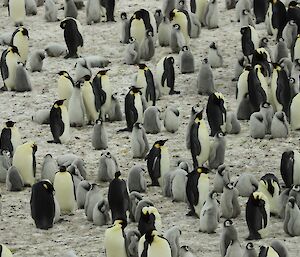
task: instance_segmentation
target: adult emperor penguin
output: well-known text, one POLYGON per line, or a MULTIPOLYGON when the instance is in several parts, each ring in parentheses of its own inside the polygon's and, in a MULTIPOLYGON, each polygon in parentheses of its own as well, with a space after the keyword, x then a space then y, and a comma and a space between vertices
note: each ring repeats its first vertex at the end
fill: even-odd
POLYGON ((142 93, 139 88, 132 86, 127 94, 125 98, 125 115, 127 127, 124 129, 119 130, 121 131, 132 131, 133 126, 135 122, 143 123, 143 112, 142 93))
POLYGON ((182 74, 190 73, 194 73, 194 59, 193 55, 188 46, 183 46, 179 53, 179 64, 180 70, 182 74))
POLYGON ((108 69, 104 69, 99 71, 95 77, 94 77, 92 85, 95 98, 95 101, 96 109, 101 113, 99 114, 103 121, 105 121, 111 107, 112 91, 112 86, 111 86, 109 77, 106 73, 110 70, 108 69))
POLYGON ((13 21, 15 26, 17 27, 19 26, 23 26, 26 14, 25 4, 25 0, 10 0, 8 5, 8 9, 9 15, 13 21))
POLYGON ((104 236, 104 244, 105 252, 107 257, 117 257, 115 256, 122 257, 128 257, 127 254, 127 247, 125 238, 126 238, 124 230, 127 225, 127 221, 125 220, 119 219, 114 221, 113 222, 113 226, 107 229, 106 230, 104 236))
POLYGON ((261 192, 255 192, 250 195, 250 196, 247 202, 246 207, 246 220, 249 231, 249 234, 248 239, 251 240, 255 240, 263 238, 266 234, 269 225, 270 217, 270 208, 268 198, 261 192))
POLYGON ((299 130, 300 128, 300 119, 298 111, 300 107, 300 93, 298 93, 292 100, 290 108, 290 121, 292 130, 299 130))
POLYGON ((13 158, 12 165, 16 167, 22 177, 25 186, 31 186, 33 185, 35 181, 36 169, 36 161, 35 154, 37 150, 37 146, 32 140, 28 142, 18 146, 14 154, 13 158))
POLYGON ((165 238, 156 231, 157 230, 153 230, 148 232, 140 238, 138 246, 138 256, 142 257, 153 257, 157 256, 172 257, 170 244, 169 243, 166 238, 165 238))
POLYGON ((3 257, 13 257, 13 255, 9 248, 5 245, 4 244, 0 244, 0 256, 3 257))
POLYGON ((187 198, 189 205, 190 211, 186 214, 189 216, 196 216, 200 217, 201 209, 209 194, 209 179, 208 174, 209 170, 207 168, 203 167, 198 167, 200 168, 196 168, 191 172, 187 174, 188 180, 187 178, 186 191, 187 198))
POLYGON ((246 27, 242 27, 240 30, 240 32, 242 36, 241 41, 242 47, 242 51, 245 57, 246 56, 248 58, 249 64, 250 62, 250 57, 259 46, 259 40, 257 31, 250 25, 246 27))
POLYGON ((223 224, 222 235, 221 233, 220 242, 220 249, 221 257, 225 257, 226 255, 226 253, 231 241, 239 239, 238 238, 237 230, 234 228, 233 221, 229 219, 226 219, 223 224))
POLYGON ((133 126, 131 137, 131 149, 133 158, 144 158, 148 152, 149 150, 149 146, 145 130, 142 124, 138 122, 136 122, 133 126))
POLYGON ((74 214, 75 211, 77 207, 76 198, 76 192, 74 183, 72 175, 67 171, 65 166, 61 166, 58 172, 55 174, 53 186, 54 186, 55 194, 57 200, 59 204, 61 211, 62 214, 74 214))
POLYGON ((57 100, 53 105, 50 112, 50 127, 53 138, 53 140, 47 142, 51 143, 65 143, 69 141, 70 137, 70 126, 69 115, 67 109, 64 104, 64 100, 57 100))
POLYGON ((205 123, 203 119, 202 120, 203 109, 201 112, 197 113, 194 119, 193 125, 191 126, 190 133, 190 139, 191 153, 193 161, 194 168, 196 168, 202 165, 207 161, 209 157, 210 147, 209 136, 207 128, 205 123))
POLYGON ((19 27, 21 28, 17 28, 12 35, 11 41, 11 45, 16 46, 18 49, 20 57, 20 61, 25 64, 27 60, 28 56, 29 48, 29 34, 27 29, 23 27, 19 27))
POLYGON ((18 129, 15 125, 15 122, 14 122, 10 120, 6 122, 5 121, 5 125, 1 132, 0 139, 0 146, 1 152, 4 150, 8 150, 12 158, 15 152, 17 147, 22 144, 21 137, 21 136, 18 129))
POLYGON ((140 218, 138 221, 138 229, 141 235, 143 235, 150 231, 154 230, 161 231, 161 217, 158 211, 155 207, 151 206, 145 206, 144 208, 143 206, 141 213, 140 218))
POLYGON ((4 84, 6 90, 15 90, 16 71, 17 65, 20 60, 20 55, 17 47, 13 46, 9 46, 7 49, 2 52, 1 59, 1 66, 0 64, 1 69, 1 73, 4 84))
POLYGON ((111 210, 112 216, 112 222, 122 219, 122 220, 127 221, 127 211, 129 211, 129 198, 127 186, 125 180, 124 180, 120 178, 121 174, 121 172, 119 171, 115 173, 115 178, 110 182, 108 190, 108 202, 111 210))
POLYGON ((46 180, 41 180, 33 185, 32 188, 30 203, 31 211, 31 216, 33 219, 37 228, 46 230, 53 227, 56 212, 56 208, 59 208, 59 206, 55 205, 54 194, 54 188, 50 181, 46 180))
POLYGON ((284 224, 283 228, 285 232, 286 233, 291 236, 299 236, 300 234, 300 213, 299 206, 298 206, 294 197, 289 197, 288 201, 285 208, 285 213, 284 224))
POLYGON ((178 94, 181 92, 174 89, 175 83, 175 77, 174 62, 174 58, 170 56, 165 56, 167 57, 164 57, 158 62, 156 70, 157 78, 159 82, 159 90, 161 94, 170 94, 170 95, 174 94, 178 94))
POLYGON ((211 129, 211 136, 215 136, 217 132, 225 132, 226 120, 226 113, 225 100, 223 94, 218 92, 217 92, 210 94, 207 104, 206 111, 207 116, 209 125, 211 129))
POLYGON ((281 160, 280 171, 281 175, 286 187, 290 188, 294 185, 299 185, 300 183, 300 154, 298 151, 294 150, 292 151, 285 151, 282 155, 281 160))
POLYGON ((63 58, 78 58, 78 48, 83 47, 83 38, 81 30, 81 25, 78 20, 75 19, 70 17, 66 17, 62 22, 61 20, 60 26, 64 31, 64 37, 66 45, 68 49, 68 54, 63 58))
POLYGON ((168 149, 165 145, 167 141, 167 139, 163 140, 159 140, 154 143, 151 149, 148 154, 145 158, 147 160, 147 164, 148 172, 152 182, 150 186, 162 186, 162 181, 164 176, 170 169, 170 159, 168 149))
POLYGON ((179 25, 185 39, 185 45, 189 45, 190 40, 191 26, 191 21, 187 11, 184 10, 180 11, 177 9, 173 9, 170 13, 170 20, 172 24, 177 24, 179 25))
POLYGON ((254 0, 253 3, 254 14, 256 19, 256 24, 257 24, 261 23, 265 21, 265 19, 269 4, 269 1, 267 0, 259 1, 261 0, 254 0))

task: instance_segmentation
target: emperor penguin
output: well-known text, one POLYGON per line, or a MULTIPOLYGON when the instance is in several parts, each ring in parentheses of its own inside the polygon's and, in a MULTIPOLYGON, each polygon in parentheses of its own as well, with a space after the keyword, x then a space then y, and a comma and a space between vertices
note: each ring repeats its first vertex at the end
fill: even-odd
POLYGON ((68 108, 68 112, 69 116, 70 126, 75 127, 81 127, 84 125, 85 121, 84 116, 85 118, 85 109, 83 100, 81 87, 82 85, 82 81, 77 81, 74 86, 73 89, 72 94, 69 101, 68 108))
POLYGON ((270 220, 270 207, 268 198, 261 192, 253 192, 249 197, 246 206, 246 220, 249 232, 248 240, 257 240, 262 238, 266 236, 270 220))
POLYGON ((83 180, 81 181, 80 181, 77 187, 76 192, 76 197, 77 205, 78 209, 84 209, 86 198, 86 196, 89 191, 91 187, 91 185, 88 181, 84 180, 83 180))
POLYGON ((64 14, 65 18, 70 17, 76 19, 78 15, 78 11, 76 6, 74 2, 74 0, 64 0, 64 14))
POLYGON ((264 122, 265 122, 266 130, 266 134, 271 134, 271 127, 274 114, 274 110, 272 105, 270 103, 266 102, 260 105, 260 112, 263 116, 264 122))
POLYGON ((68 108, 69 103, 75 84, 72 78, 67 71, 61 71, 59 72, 58 73, 59 77, 57 81, 57 83, 58 95, 59 99, 66 99, 64 103, 67 108, 68 108))
POLYGON ((187 10, 183 10, 173 9, 170 13, 170 20, 173 25, 176 24, 178 24, 182 33, 184 37, 185 44, 183 45, 189 45, 190 41, 191 31, 191 19, 189 15, 187 10))
POLYGON ((33 52, 29 58, 29 62, 30 70, 33 72, 38 72, 42 71, 43 63, 43 61, 45 58, 46 57, 45 52, 44 50, 37 50, 33 52))
POLYGON ((285 257, 289 256, 288 250, 283 242, 276 239, 275 239, 271 241, 270 246, 276 251, 279 256, 280 257, 285 257))
POLYGON ((99 166, 97 174, 97 180, 99 181, 108 182, 106 181, 111 181, 114 179, 115 175, 118 170, 118 166, 116 158, 108 151, 105 151, 101 153, 101 154, 99 162, 99 166))
POLYGON ((218 132, 225 132, 226 120, 226 112, 225 99, 222 93, 216 92, 211 94, 210 93, 208 100, 206 108, 206 112, 208 120, 209 125, 211 129, 211 136, 215 136, 218 132))
POLYGON ((254 138, 255 139, 263 139, 265 136, 266 130, 266 126, 264 120, 264 116, 259 112, 254 112, 250 117, 249 127, 250 129, 250 136, 254 138))
POLYGON ((135 191, 133 191, 129 194, 130 206, 129 204, 130 208, 129 215, 130 220, 134 222, 136 221, 135 219, 135 215, 137 207, 140 201, 146 201, 144 200, 143 200, 143 196, 139 193, 135 191))
POLYGON ((180 72, 183 74, 190 73, 194 73, 194 59, 193 55, 188 46, 183 46, 180 51, 179 54, 179 64, 180 72))
POLYGON ((223 227, 220 239, 220 249, 221 257, 225 257, 229 246, 231 241, 239 240, 238 239, 238 235, 237 231, 234 226, 233 221, 230 219, 226 219, 223 224, 223 227))
POLYGON ((6 181, 7 174, 8 170, 11 166, 11 157, 9 151, 5 150, 3 151, 1 151, 0 158, 0 182, 5 183, 6 181))
POLYGON ((231 134, 239 134, 241 130, 241 126, 238 120, 237 121, 237 116, 235 112, 229 111, 230 112, 226 112, 226 125, 225 129, 226 133, 231 134))
POLYGON ((187 43, 181 30, 181 28, 179 24, 174 24, 172 27, 171 33, 169 41, 169 44, 172 51, 172 53, 179 53, 180 49, 184 46, 188 44, 187 43))
POLYGON ((208 174, 209 170, 207 168, 203 167, 198 167, 200 168, 196 168, 191 172, 187 174, 186 193, 189 206, 190 210, 187 214, 187 216, 196 216, 200 218, 202 208, 209 194, 209 186, 210 184, 208 174))
POLYGON ((2 52, 1 59, 1 64, 0 66, 1 70, 1 74, 4 84, 5 90, 15 90, 16 71, 18 62, 20 61, 20 55, 17 47, 13 46, 9 46, 7 49, 2 52))
POLYGON ((217 193, 213 191, 211 192, 210 192, 201 210, 200 217, 200 227, 199 231, 204 233, 208 233, 209 234, 214 233, 218 226, 220 215, 219 205, 216 198, 217 198, 217 193))
POLYGON ((218 68, 223 66, 223 58, 215 42, 213 42, 209 45, 208 56, 208 61, 210 64, 212 68, 218 68))
POLYGON ((204 58, 202 62, 201 66, 197 79, 197 84, 198 94, 202 94, 209 95, 215 92, 214 83, 214 78, 212 69, 209 63, 207 58, 204 58))
POLYGON ((242 173, 238 178, 234 184, 235 188, 237 188, 239 192, 239 195, 243 197, 248 197, 254 192, 258 189, 258 182, 254 175, 249 173, 242 173))
POLYGON ((252 26, 248 25, 249 26, 243 27, 240 30, 241 35, 242 35, 241 39, 242 49, 244 56, 246 56, 250 64, 250 57, 259 46, 259 39, 257 31, 252 26))
POLYGON ((245 68, 248 61, 247 58, 243 55, 241 55, 237 60, 235 67, 234 74, 234 79, 233 77, 232 81, 238 81, 240 76, 242 73, 244 69, 245 68))
POLYGON ((124 59, 124 63, 130 65, 132 65, 139 64, 140 60, 140 51, 138 43, 135 38, 131 37, 128 39, 128 43, 129 43, 126 48, 124 59))
POLYGON ((59 209, 59 205, 55 204, 54 188, 51 182, 47 180, 41 180, 32 186, 30 202, 31 214, 37 228, 47 230, 53 227, 54 222, 57 217, 54 216, 60 212, 56 209, 59 209))
POLYGON ((256 20, 256 24, 257 24, 261 23, 265 21, 265 19, 269 4, 269 1, 267 0, 259 1, 261 0, 254 0, 253 3, 253 9, 256 20))
POLYGON ((15 125, 16 123, 10 120, 6 122, 1 132, 0 139, 0 146, 1 152, 5 150, 9 151, 11 157, 13 156, 18 146, 22 144, 21 137, 21 135, 18 128, 15 125))
POLYGON ((230 175, 228 170, 226 170, 226 166, 223 164, 218 167, 213 182, 213 190, 218 193, 222 193, 225 186, 230 183, 230 175))
POLYGON ((300 107, 300 93, 298 93, 292 100, 290 108, 290 121, 292 130, 299 130, 300 128, 300 120, 297 109, 298 111, 300 107))
POLYGON ((144 122, 143 126, 146 132, 146 133, 155 134, 159 133, 161 130, 161 126, 160 111, 157 106, 150 106, 145 110, 144 115, 144 122))
MULTIPOLYGON (((242 104, 245 98, 245 96, 249 94, 248 83, 248 79, 250 72, 252 69, 251 65, 246 65, 242 72, 238 78, 238 80, 236 88, 236 95, 238 110, 237 109, 237 114, 239 114, 241 111, 245 112, 243 111, 245 110, 240 110, 242 106, 242 104)), ((238 119, 245 118, 247 117, 241 117, 238 115, 237 115, 237 116, 238 119)), ((250 106, 247 106, 248 112, 250 112, 250 106)), ((250 118, 250 114, 249 116, 248 120, 250 118)))
POLYGON ((191 148, 190 136, 191 128, 194 122, 195 116, 196 118, 197 113, 201 111, 199 102, 198 104, 197 104, 193 106, 192 106, 190 115, 188 124, 186 130, 186 148, 189 149, 191 148))
POLYGON ((54 143, 63 143, 63 144, 69 141, 70 137, 70 124, 68 111, 64 103, 65 100, 57 100, 53 105, 50 112, 50 127, 53 138, 53 140, 47 142, 54 143))
POLYGON ((126 235, 126 239, 128 246, 128 257, 134 257, 138 256, 138 246, 139 240, 141 236, 138 230, 134 229, 130 229, 132 230, 127 231, 126 235))
POLYGON ((144 60, 145 61, 150 61, 154 55, 155 53, 155 43, 153 38, 153 34, 152 31, 148 30, 147 29, 146 34, 140 46, 140 58, 144 60))
POLYGON ((187 199, 186 188, 188 177, 187 179, 188 171, 185 170, 181 168, 174 170, 175 175, 172 181, 171 189, 171 193, 173 202, 187 202, 187 199))
MULTIPOLYGON (((64 31, 64 37, 66 45, 68 49, 68 54, 64 57, 65 59, 70 58, 78 58, 78 49, 83 46, 83 38, 81 30, 81 25, 77 19, 70 17, 66 17, 65 19, 61 21, 60 26, 64 31)), ((74 1, 72 0, 64 0, 67 1, 74 1)))
POLYGON ((112 218, 112 223, 116 220, 121 219, 125 221, 127 221, 127 211, 129 211, 129 198, 127 186, 125 180, 124 180, 120 178, 122 172, 118 171, 115 174, 115 178, 110 182, 108 190, 108 202, 111 210, 112 218))
POLYGON ((91 78, 92 74, 91 67, 90 63, 85 59, 87 58, 79 58, 75 65, 75 78, 77 81, 80 80, 86 76, 90 76, 91 78))
POLYGON ((6 180, 6 187, 7 191, 22 191, 24 186, 23 180, 18 170, 13 166, 11 166, 8 170, 6 180))
POLYGON ((64 55, 66 55, 68 51, 67 47, 65 45, 57 43, 48 43, 45 48, 45 52, 46 52, 48 57, 58 57, 64 55))
POLYGON ((133 158, 144 158, 148 152, 149 150, 149 144, 147 139, 146 132, 142 124, 138 122, 136 123, 135 123, 132 130, 131 139, 131 150, 133 158))
POLYGON ((43 161, 41 173, 41 179, 46 179, 50 181, 53 185, 55 175, 59 168, 57 162, 53 157, 51 154, 46 154, 43 161))
POLYGON ((259 256, 264 257, 270 257, 268 256, 273 257, 273 256, 276 257, 281 257, 275 250, 273 247, 269 246, 260 246, 259 256))
POLYGON ((140 218, 138 221, 138 229, 141 235, 143 235, 150 231, 151 231, 154 229, 158 231, 161 231, 161 217, 157 209, 158 208, 156 208, 152 206, 145 206, 144 208, 143 206, 141 213, 140 218))
POLYGON ((274 53, 274 58, 273 58, 275 62, 279 63, 282 58, 290 57, 289 56, 289 51, 287 47, 287 45, 283 38, 279 38, 277 43, 276 46, 274 53))
POLYGON ((164 16, 158 28, 158 41, 160 46, 165 47, 170 45, 170 41, 171 35, 172 26, 168 17, 164 16))
POLYGON ((172 257, 172 254, 170 245, 166 238, 165 238, 161 235, 155 230, 153 230, 148 232, 140 238, 138 246, 138 256, 153 257, 158 255, 156 254, 158 254, 165 257, 172 257))
POLYGON ((98 202, 103 200, 103 195, 102 195, 100 187, 97 184, 93 183, 92 183, 89 188, 88 193, 87 191, 84 205, 85 214, 87 218, 88 221, 93 221, 93 215, 94 209, 98 202))
POLYGON ((169 132, 174 133, 178 130, 180 122, 180 113, 178 109, 174 106, 168 106, 164 113, 164 125, 165 129, 169 132))
POLYGON ((54 22, 59 21, 58 16, 58 8, 57 8, 55 3, 54 0, 45 0, 44 7, 45 5, 45 12, 44 17, 47 22, 54 22))
POLYGON ((9 15, 13 21, 16 27, 23 26, 26 14, 25 4, 25 0, 10 0, 8 4, 8 9, 9 15))
POLYGON ((21 28, 17 28, 12 35, 11 41, 11 45, 16 46, 18 49, 20 57, 20 61, 25 64, 26 64, 28 58, 29 48, 29 34, 27 29, 23 27, 19 27, 21 28))
POLYGON ((15 88, 16 92, 22 92, 31 91, 32 89, 31 81, 27 70, 25 66, 22 62, 18 62, 16 67, 16 71, 15 88))
POLYGON ((289 134, 289 128, 287 119, 286 115, 283 111, 279 111, 274 114, 271 125, 271 132, 272 138, 287 138, 289 134))
POLYGON ((226 142, 225 135, 223 132, 219 132, 215 134, 213 143, 211 144, 210 148, 210 152, 208 162, 210 168, 212 169, 216 169, 221 165, 224 163, 225 156, 226 142))
POLYGON ((292 151, 286 151, 282 154, 280 167, 280 171, 281 175, 286 187, 290 189, 293 185, 297 185, 300 184, 300 154, 298 151, 294 150, 292 151))
POLYGON ((185 257, 195 257, 195 254, 194 256, 193 252, 189 246, 185 245, 183 246, 181 246, 179 252, 180 255, 178 256, 185 257))
POLYGON ((22 178, 25 186, 31 186, 33 185, 35 181, 36 169, 36 159, 35 154, 37 150, 37 146, 32 140, 28 142, 18 146, 14 154, 12 164, 19 171, 22 178))
POLYGON ((86 12, 86 19, 87 25, 91 25, 93 23, 99 23, 101 19, 101 12, 100 1, 94 0, 89 0, 87 1, 86 12))
POLYGON ((168 17, 169 16, 171 11, 175 8, 175 0, 164 0, 162 6, 162 13, 164 17, 168 17))
POLYGON ((164 139, 166 140, 159 140, 154 143, 148 154, 145 158, 147 162, 147 167, 149 175, 151 179, 151 186, 161 186, 163 185, 162 181, 164 177, 164 176, 170 169, 170 158, 168 148, 165 144, 166 143, 168 139, 164 139))
POLYGON ((298 206, 294 197, 289 197, 288 201, 285 208, 285 213, 284 224, 283 228, 285 232, 286 233, 291 236, 299 236, 300 234, 300 213, 299 206, 298 206))
POLYGON ((127 249, 124 230, 127 225, 127 220, 118 219, 114 221, 113 222, 113 226, 107 229, 106 230, 104 236, 104 244, 105 252, 107 257, 116 257, 114 256, 123 257, 128 257, 127 253, 127 249))
POLYGON ((221 197, 220 205, 221 213, 221 217, 229 219, 232 219, 237 217, 241 214, 241 210, 238 198, 239 194, 238 190, 234 187, 233 183, 228 183, 224 188, 221 197))
POLYGON ((4 244, 0 244, 0 256, 3 257, 1 256, 6 257, 13 257, 13 255, 9 248, 5 245, 4 244))
POLYGON ((165 95, 170 94, 170 95, 174 94, 178 94, 181 92, 174 89, 175 85, 175 81, 174 58, 171 56, 166 56, 161 59, 158 63, 156 69, 157 78, 159 82, 159 90, 161 94, 161 95, 165 95))
POLYGON ((144 168, 139 165, 134 165, 130 170, 128 176, 128 188, 129 192, 133 192, 134 191, 142 193, 146 191, 146 181, 144 175, 146 173, 144 168))
POLYGON ((203 111, 202 111, 198 113, 197 113, 194 119, 193 125, 191 126, 190 133, 190 144, 191 153, 193 161, 194 168, 196 168, 202 165, 209 159, 210 147, 209 136, 207 128, 205 122, 202 117, 203 111))
POLYGON ((130 30, 129 25, 129 21, 127 17, 127 13, 126 12, 122 12, 120 15, 121 21, 122 21, 121 28, 121 32, 120 43, 126 44, 129 43, 129 35, 130 33, 129 28, 130 30))
POLYGON ((180 245, 179 240, 180 236, 182 232, 181 231, 177 226, 173 226, 164 233, 164 237, 166 238, 170 245, 171 249, 171 256, 179 256, 180 245))
POLYGON ((117 93, 114 93, 112 96, 111 103, 111 107, 109 111, 108 116, 109 121, 113 122, 114 121, 122 121, 123 119, 123 113, 122 113, 119 100, 117 96, 117 93))
POLYGON ((163 17, 162 10, 160 9, 156 9, 154 13, 154 16, 156 21, 157 27, 157 31, 158 29, 158 28, 162 21, 164 16, 163 17))
POLYGON ((205 15, 205 27, 206 25, 208 29, 215 29, 219 27, 219 13, 217 0, 209 0, 207 4, 205 15))
POLYGON ((287 22, 284 28, 282 33, 282 37, 284 41, 285 42, 288 49, 291 49, 297 37, 298 31, 298 27, 294 20, 291 20, 287 22))
POLYGON ((103 150, 107 149, 108 145, 107 143, 108 139, 107 134, 105 128, 101 119, 97 119, 95 124, 93 128, 92 139, 92 146, 97 150, 103 150))
POLYGON ((257 257, 257 253, 252 242, 248 242, 250 243, 247 243, 244 250, 243 257, 257 257))
POLYGON ((75 211, 77 207, 75 186, 73 180, 72 175, 67 171, 65 166, 60 166, 59 171, 55 174, 53 186, 55 191, 55 195, 59 204, 61 211, 62 214, 74 214, 75 211))
POLYGON ((147 104, 154 106, 155 106, 157 98, 154 77, 152 72, 146 64, 142 63, 141 62, 138 66, 139 68, 136 79, 136 84, 141 90, 142 94, 145 98, 147 102, 147 104))
POLYGON ((93 224, 100 226, 104 225, 109 224, 110 220, 109 210, 109 206, 107 201, 106 199, 102 199, 94 206, 93 213, 93 224))

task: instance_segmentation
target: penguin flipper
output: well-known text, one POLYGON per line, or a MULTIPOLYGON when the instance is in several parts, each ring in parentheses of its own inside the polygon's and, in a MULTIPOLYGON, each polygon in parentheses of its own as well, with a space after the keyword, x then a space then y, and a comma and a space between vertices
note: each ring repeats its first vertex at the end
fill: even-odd
POLYGON ((7 79, 9 77, 9 73, 7 64, 5 60, 5 59, 7 52, 8 51, 5 51, 2 53, 0 65, 1 67, 1 73, 3 80, 3 81, 7 79))
POLYGON ((149 69, 145 71, 145 76, 147 84, 146 93, 146 98, 148 102, 148 93, 150 96, 150 98, 153 102, 153 107, 155 104, 156 99, 155 84, 152 72, 149 69))
POLYGON ((50 112, 50 126, 51 132, 53 136, 54 140, 53 140, 55 143, 58 142, 60 143, 59 137, 63 134, 64 130, 64 124, 62 120, 60 109, 53 108, 50 112))

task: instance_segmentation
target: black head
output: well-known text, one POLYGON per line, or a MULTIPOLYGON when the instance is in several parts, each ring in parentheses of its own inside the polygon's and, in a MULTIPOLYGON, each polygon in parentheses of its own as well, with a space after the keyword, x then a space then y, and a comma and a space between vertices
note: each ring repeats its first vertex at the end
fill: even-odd
POLYGON ((293 8, 296 7, 297 7, 297 1, 291 1, 288 6, 289 7, 293 8))
POLYGON ((67 172, 66 166, 60 166, 59 168, 59 172, 67 172))
POLYGON ((119 171, 118 170, 115 174, 115 177, 116 179, 120 177, 121 176, 121 172, 119 171))
POLYGON ((233 225, 233 221, 230 219, 226 219, 224 222, 224 227, 229 227, 233 225))
POLYGON ((155 12, 156 17, 157 16, 161 16, 162 14, 162 13, 161 9, 156 9, 155 12))
POLYGON ((205 110, 202 110, 196 114, 195 119, 196 121, 196 119, 201 120, 202 120, 203 116, 203 111, 205 110))
POLYGON ((262 108, 268 108, 272 105, 270 103, 266 102, 265 101, 262 105, 262 108))
POLYGON ((251 29, 247 26, 246 27, 242 27, 240 30, 240 33, 243 35, 244 34, 249 30, 251 29))
POLYGON ((81 86, 83 81, 81 79, 79 80, 75 83, 75 87, 80 89, 81 86))
POLYGON ((142 124, 138 122, 136 122, 135 124, 134 122, 134 127, 140 129, 142 126, 142 124))
POLYGON ((153 32, 151 30, 147 30, 146 32, 146 36, 151 37, 153 37, 153 32))
POLYGON ((86 75, 83 77, 84 81, 90 81, 91 77, 91 76, 87 74, 88 75, 86 75))
POLYGON ((184 6, 185 4, 185 0, 180 0, 179 3, 180 6, 184 6))
POLYGON ((245 9, 243 10, 242 11, 242 15, 248 15, 249 13, 250 12, 246 9, 245 9))
POLYGON ((30 37, 29 36, 29 34, 27 29, 23 27, 24 28, 20 28, 20 30, 24 36, 30 37))
POLYGON ((130 88, 130 92, 135 93, 133 94, 140 93, 141 93, 140 89, 142 89, 134 86, 131 86, 130 88))
POLYGON ((66 99, 61 99, 63 100, 59 100, 54 103, 54 107, 58 108, 58 107, 63 105, 63 104, 66 99))
POLYGON ((252 242, 248 242, 250 243, 247 243, 246 248, 247 250, 251 250, 254 249, 254 246, 252 242))
POLYGON ((143 69, 147 68, 147 65, 143 63, 139 63, 141 64, 138 64, 139 69, 145 70, 143 69))
POLYGON ((296 201, 294 197, 289 197, 288 201, 288 205, 289 204, 291 208, 294 208, 296 203, 296 201))
POLYGON ((126 20, 127 18, 127 13, 126 12, 122 12, 120 15, 121 20, 126 20))
POLYGON ((187 46, 183 46, 182 49, 182 51, 189 51, 189 47, 187 46))
POLYGON ((59 71, 57 74, 61 76, 64 76, 69 75, 68 72, 63 70, 64 71, 59 71))
POLYGON ((99 70, 98 74, 102 75, 100 76, 106 75, 106 73, 111 69, 101 69, 103 70, 99 70))
POLYGON ((141 10, 139 10, 135 12, 133 18, 134 16, 134 18, 139 20, 143 18, 144 14, 143 16, 143 11, 141 10))
POLYGON ((173 20, 173 19, 175 16, 175 9, 173 10, 169 13, 169 19, 172 20, 173 20))
POLYGON ((217 133, 216 136, 217 138, 221 138, 225 137, 225 133, 221 131, 217 133))
POLYGON ((154 143, 154 147, 159 148, 165 144, 168 140, 169 139, 164 139, 166 140, 159 140, 154 143))
POLYGON ((204 64, 208 64, 208 58, 204 58, 202 62, 204 64))
POLYGON ((173 26, 176 30, 180 30, 180 25, 178 24, 174 24, 173 26))
POLYGON ((14 127, 15 122, 14 122, 10 120, 5 123, 6 125, 6 127, 10 128, 14 127))
POLYGON ((208 46, 211 48, 216 50, 217 48, 215 42, 213 42, 208 46))
POLYGON ((19 54, 19 51, 17 47, 15 46, 10 46, 11 53, 12 52, 18 54, 19 54))
POLYGON ((130 37, 129 39, 129 43, 132 43, 136 41, 137 40, 133 37, 130 37))
POLYGON ((42 183, 41 184, 46 191, 50 193, 53 193, 54 192, 54 188, 51 182, 50 181, 45 179, 46 180, 42 180, 38 183, 42 183))

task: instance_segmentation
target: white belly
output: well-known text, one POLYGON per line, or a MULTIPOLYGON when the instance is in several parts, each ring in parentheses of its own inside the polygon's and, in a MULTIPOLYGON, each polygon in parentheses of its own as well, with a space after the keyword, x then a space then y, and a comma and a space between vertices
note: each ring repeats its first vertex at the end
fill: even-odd
POLYGON ((297 39, 295 44, 294 51, 294 60, 299 59, 300 59, 300 39, 297 39))
POLYGON ((137 87, 142 88, 140 89, 141 91, 143 96, 145 96, 147 85, 146 79, 144 73, 144 71, 143 70, 139 70, 137 76, 136 81, 137 87))
POLYGON ((202 22, 204 18, 204 16, 207 6, 208 1, 206 0, 197 0, 196 3, 196 14, 199 20, 199 22, 202 22))
POLYGON ((282 109, 282 105, 278 102, 276 94, 277 85, 277 81, 278 75, 277 71, 274 70, 272 75, 271 88, 272 93, 271 104, 272 104, 274 109, 276 110, 274 111, 281 111, 282 109))
POLYGON ((291 126, 293 130, 295 130, 300 129, 300 112, 299 114, 300 106, 300 94, 298 93, 293 99, 291 105, 290 111, 291 117, 291 126))
POLYGON ((249 73, 248 71, 244 71, 240 76, 238 80, 238 84, 237 85, 238 90, 237 99, 238 105, 240 104, 244 97, 248 92, 248 84, 247 80, 249 73))
POLYGON ((18 32, 16 36, 14 38, 13 43, 18 49, 19 53, 21 57, 21 59, 20 57, 21 62, 25 64, 27 60, 28 56, 29 48, 29 41, 27 37, 22 35, 21 36, 21 32, 18 32))
POLYGON ((61 142, 61 143, 65 143, 69 141, 70 137, 70 126, 69 115, 67 109, 65 107, 61 107, 62 109, 62 120, 64 124, 64 131, 63 133, 59 138, 61 142))
POLYGON ((66 107, 68 108, 68 106, 69 100, 72 94, 73 88, 73 86, 69 79, 66 78, 62 76, 60 76, 58 80, 58 95, 59 99, 66 99, 65 103, 64 101, 66 107))
POLYGON ((9 2, 10 16, 13 20, 15 23, 19 23, 19 22, 23 23, 25 18, 25 0, 10 0, 9 2))
POLYGON ((82 92, 83 100, 87 116, 89 121, 95 122, 97 119, 99 115, 95 107, 95 99, 92 88, 90 85, 86 85, 82 88, 82 92))
POLYGON ((145 26, 142 20, 136 20, 136 19, 132 21, 130 29, 131 37, 135 38, 139 45, 140 46, 145 36, 146 32, 145 26))
POLYGON ((195 207, 195 211, 199 217, 200 217, 202 206, 203 208, 204 203, 206 200, 209 194, 209 180, 207 175, 200 175, 205 177, 199 179, 198 182, 198 186, 197 186, 199 194, 199 199, 198 203, 195 207))
POLYGON ((161 149, 161 154, 160 165, 161 177, 159 179, 159 184, 162 185, 162 181, 165 175, 170 169, 170 160, 168 150, 166 146, 162 146, 161 149))
POLYGON ((137 122, 142 123, 143 123, 143 107, 141 97, 140 95, 136 96, 135 97, 134 103, 137 110, 138 116, 137 122))
POLYGON ((294 150, 294 166, 293 179, 294 185, 299 185, 300 183, 300 154, 299 152, 294 150))
POLYGON ((15 89, 16 71, 17 63, 19 60, 19 59, 18 55, 12 53, 8 53, 6 57, 6 62, 8 69, 8 74, 9 74, 8 78, 4 81, 6 86, 7 86, 8 90, 12 90, 15 89))
POLYGON ((24 150, 18 151, 20 150, 17 150, 13 158, 13 166, 15 166, 19 172, 24 182, 24 184, 32 186, 34 184, 35 180, 33 174, 33 158, 31 154, 27 154, 22 151, 24 150))
POLYGON ((198 136, 201 146, 201 151, 199 156, 197 156, 198 164, 200 166, 205 162, 208 160, 210 149, 210 145, 209 136, 206 125, 204 123, 198 127, 198 136))
POLYGON ((125 242, 124 238, 122 234, 122 230, 112 231, 112 229, 110 229, 109 233, 107 230, 105 233, 104 245, 106 253, 106 257, 127 257, 126 251, 125 248, 125 242))

